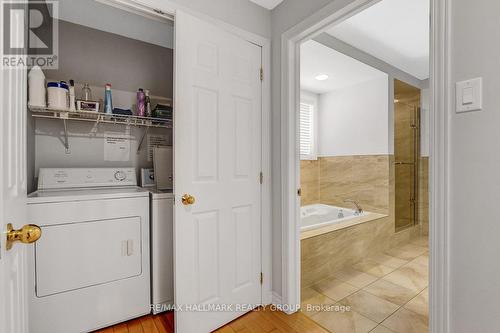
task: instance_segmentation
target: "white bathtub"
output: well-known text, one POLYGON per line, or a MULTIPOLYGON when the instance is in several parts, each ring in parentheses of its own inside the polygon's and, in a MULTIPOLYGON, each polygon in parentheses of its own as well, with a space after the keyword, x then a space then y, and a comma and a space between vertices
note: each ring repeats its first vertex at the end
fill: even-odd
POLYGON ((344 223, 356 218, 368 215, 370 213, 364 212, 360 214, 355 212, 355 210, 346 208, 322 204, 314 204, 301 207, 301 231, 313 230, 331 225, 342 224, 348 225, 350 223, 344 223))

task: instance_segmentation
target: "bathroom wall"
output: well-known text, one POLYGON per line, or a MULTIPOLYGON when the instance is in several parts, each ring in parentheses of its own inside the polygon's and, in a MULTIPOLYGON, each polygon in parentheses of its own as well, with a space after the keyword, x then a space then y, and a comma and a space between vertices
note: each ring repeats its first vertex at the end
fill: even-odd
POLYGON ((345 207, 353 206, 344 202, 347 198, 358 201, 365 210, 389 215, 389 179, 388 97, 388 77, 383 77, 319 95, 319 100, 317 128, 319 158, 315 161, 301 161, 301 170, 302 206, 314 203, 322 203, 345 207))
POLYGON ((318 130, 319 155, 324 157, 339 156, 374 155, 389 154, 388 90, 388 76, 361 83, 320 95, 319 101, 318 130))
POLYGON ((300 163, 301 194, 301 205, 303 206, 318 203, 320 203, 320 159, 316 160, 301 160, 300 163))
POLYGON ((362 156, 351 156, 329 157, 320 158, 320 202, 323 203, 343 207, 352 207, 351 203, 345 203, 345 200, 352 199, 358 201, 364 210, 377 213, 389 214, 389 155, 364 155, 362 156))

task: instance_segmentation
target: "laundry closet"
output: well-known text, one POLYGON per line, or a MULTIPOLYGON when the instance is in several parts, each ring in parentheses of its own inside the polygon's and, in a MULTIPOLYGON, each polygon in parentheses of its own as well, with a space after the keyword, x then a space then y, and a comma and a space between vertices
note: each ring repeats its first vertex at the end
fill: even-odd
POLYGON ((56 69, 33 68, 28 74, 27 165, 28 195, 28 223, 39 226, 42 234, 29 256, 29 282, 30 332, 76 332, 91 331, 147 314, 167 311, 174 301, 173 266, 173 115, 174 22, 170 17, 153 12, 139 11, 129 7, 93 0, 59 1, 58 12, 58 65, 56 69))
POLYGON ((27 211, 26 217, 19 216, 9 234, 16 251, 26 242, 26 270, 18 268, 16 279, 26 281, 28 332, 45 333, 89 332, 137 318, 167 312, 174 306, 176 333, 213 331, 271 299, 270 149, 269 114, 269 79, 263 68, 263 48, 269 41, 177 5, 175 1, 136 0, 65 0, 52 7, 58 30, 56 68, 30 68, 24 80, 10 79, 21 88, 18 100, 26 100, 21 104, 12 104, 11 110, 27 117, 9 119, 14 127, 23 123, 23 130, 10 133, 9 144, 20 148, 23 178, 14 178, 13 186, 27 186, 27 194, 15 198, 27 211))

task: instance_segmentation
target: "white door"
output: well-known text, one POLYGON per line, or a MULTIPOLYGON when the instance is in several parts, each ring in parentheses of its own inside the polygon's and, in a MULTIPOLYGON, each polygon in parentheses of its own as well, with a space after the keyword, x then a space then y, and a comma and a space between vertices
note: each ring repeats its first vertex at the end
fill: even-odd
MULTIPOLYGON (((21 69, 0 69, 0 201, 0 322, 0 332, 27 333, 27 297, 26 290, 27 284, 25 271, 27 245, 15 244, 10 251, 6 249, 6 232, 8 223, 12 223, 15 229, 22 227, 26 222, 26 131, 26 72, 21 69)), ((23 38, 24 30, 24 18, 14 16, 12 25, 18 28, 11 36, 15 38, 23 38)))
POLYGON ((260 182, 261 160, 261 133, 262 87, 260 78, 261 58, 261 48, 247 41, 202 20, 182 12, 177 12, 176 19, 176 95, 174 130, 175 134, 175 191, 176 195, 174 232, 175 266, 175 301, 178 306, 189 306, 176 313, 176 328, 178 333, 209 332, 231 321, 249 310, 250 304, 257 305, 261 303, 261 186, 260 182), (180 198, 185 194, 193 196, 195 203, 185 205, 180 198))

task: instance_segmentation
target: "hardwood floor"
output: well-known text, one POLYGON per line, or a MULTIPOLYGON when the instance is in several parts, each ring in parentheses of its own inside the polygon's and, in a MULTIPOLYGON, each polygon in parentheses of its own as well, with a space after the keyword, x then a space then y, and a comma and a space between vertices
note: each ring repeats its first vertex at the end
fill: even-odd
MULTIPOLYGON (((276 311, 271 311, 268 306, 266 309, 259 309, 248 313, 214 332, 219 333, 329 333, 327 331, 303 314, 299 312, 292 315, 288 315, 282 312, 276 311)), ((95 333, 174 333, 174 318, 173 311, 155 316, 150 315, 94 332, 95 333)))

